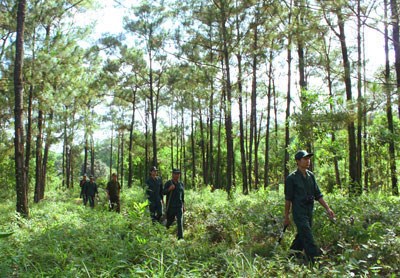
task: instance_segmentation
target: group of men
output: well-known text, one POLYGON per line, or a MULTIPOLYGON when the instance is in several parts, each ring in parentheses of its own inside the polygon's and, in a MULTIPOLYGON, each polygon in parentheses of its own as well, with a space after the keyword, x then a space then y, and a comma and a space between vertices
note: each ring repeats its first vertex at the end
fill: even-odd
MULTIPOLYGON (((316 258, 320 256, 321 252, 314 240, 311 228, 314 208, 314 201, 318 201, 325 209, 330 218, 334 219, 335 215, 324 199, 314 175, 309 169, 311 164, 310 158, 314 155, 304 150, 300 150, 294 156, 297 166, 297 170, 289 174, 285 183, 285 196, 284 227, 290 226, 290 219, 289 215, 292 210, 293 220, 297 228, 297 234, 290 248, 296 257, 302 256, 304 250, 306 260, 311 263, 315 262, 316 258)), ((146 181, 146 192, 149 203, 149 207, 152 223, 161 222, 163 215, 163 207, 165 208, 166 226, 168 229, 176 219, 178 228, 177 233, 178 239, 183 239, 183 213, 185 212, 184 193, 184 186, 180 179, 181 171, 178 169, 172 169, 172 179, 168 180, 164 185, 160 176, 158 176, 158 169, 154 166, 150 168, 149 175, 146 181), (164 203, 164 196, 166 196, 166 203, 164 203)), ((108 184, 106 189, 111 204, 115 202, 118 213, 120 208, 119 201, 119 195, 120 187, 115 174, 112 175, 113 179, 108 184)), ((90 206, 94 206, 93 198, 97 191, 97 185, 94 183, 92 175, 89 181, 81 185, 84 204, 89 200, 90 206)), ((110 204, 110 209, 114 208, 110 204)))
POLYGON ((178 169, 172 169, 172 179, 169 180, 163 185, 161 177, 157 176, 158 169, 154 166, 150 168, 150 174, 146 181, 146 192, 149 203, 149 207, 151 218, 153 223, 160 222, 163 215, 164 200, 163 196, 166 195, 165 212, 166 220, 166 227, 169 228, 176 219, 177 221, 177 233, 178 239, 183 239, 183 214, 185 210, 184 201, 184 186, 180 180, 181 171, 178 169))
MULTIPOLYGON (((91 208, 94 208, 95 204, 95 196, 98 195, 98 186, 94 180, 94 176, 92 174, 89 178, 89 181, 87 181, 87 176, 88 175, 84 174, 82 179, 80 183, 81 192, 79 197, 83 199, 83 203, 86 207, 88 201, 91 208)), ((117 180, 117 173, 112 173, 111 180, 107 183, 106 190, 107 198, 109 202, 109 210, 114 210, 119 213, 120 211, 120 192, 121 188, 120 184, 117 180)))

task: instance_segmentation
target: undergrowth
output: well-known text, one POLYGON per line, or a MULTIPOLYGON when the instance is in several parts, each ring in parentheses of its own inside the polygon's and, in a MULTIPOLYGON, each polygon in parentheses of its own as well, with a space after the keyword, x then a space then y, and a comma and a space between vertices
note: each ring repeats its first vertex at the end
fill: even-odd
POLYGON ((168 231, 160 224, 151 224, 143 189, 137 188, 123 190, 121 201, 122 207, 121 214, 108 211, 105 197, 102 192, 94 210, 84 207, 78 197, 79 191, 53 191, 48 193, 46 198, 38 204, 30 204, 30 219, 20 218, 15 212, 13 202, 6 200, 0 204, 0 232, 14 232, 9 236, 0 239, 1 258, 0 263, 0 277, 383 277, 395 277, 400 275, 399 261, 400 253, 400 227, 398 221, 400 214, 399 198, 373 194, 352 198, 338 194, 324 197, 338 216, 336 223, 330 222, 321 206, 316 205, 313 230, 315 237, 324 254, 319 263, 312 267, 290 258, 288 251, 291 241, 295 235, 295 227, 291 226, 285 234, 281 244, 276 243, 281 231, 284 200, 282 193, 266 190, 257 191, 245 196, 237 192, 229 201, 225 192, 220 190, 213 192, 206 190, 186 191, 186 211, 184 217, 184 241, 177 241, 175 225, 168 231))

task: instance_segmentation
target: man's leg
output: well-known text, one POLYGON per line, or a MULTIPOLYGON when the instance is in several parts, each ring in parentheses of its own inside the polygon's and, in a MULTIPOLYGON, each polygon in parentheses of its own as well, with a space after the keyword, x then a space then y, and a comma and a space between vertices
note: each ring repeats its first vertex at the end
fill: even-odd
POLYGON ((177 223, 178 229, 177 233, 178 239, 183 239, 183 213, 182 208, 178 208, 180 209, 177 209, 177 223))
POLYGON ((89 201, 90 207, 93 208, 94 208, 94 196, 89 195, 88 197, 87 195, 87 197, 89 201))
POLYGON ((155 222, 156 220, 155 216, 156 210, 154 202, 151 202, 149 206, 150 214, 152 221, 155 222))
POLYGON ((176 214, 175 213, 175 209, 169 208, 169 210, 167 212, 167 220, 166 227, 167 229, 171 226, 175 219, 176 214))
POLYGON ((162 205, 160 201, 158 201, 157 203, 156 201, 155 214, 155 219, 158 221, 160 221, 162 216, 162 205))
POLYGON ((311 226, 309 222, 305 222, 298 225, 298 234, 303 246, 308 260, 313 263, 316 256, 317 256, 321 255, 319 249, 315 243, 312 233, 311 226))

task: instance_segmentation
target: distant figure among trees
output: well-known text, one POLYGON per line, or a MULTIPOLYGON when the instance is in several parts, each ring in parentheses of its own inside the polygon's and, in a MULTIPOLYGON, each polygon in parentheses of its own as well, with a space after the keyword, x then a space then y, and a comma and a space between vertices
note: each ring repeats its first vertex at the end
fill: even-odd
POLYGON ((120 192, 121 188, 120 184, 117 180, 117 174, 113 172, 111 179, 107 184, 106 188, 107 196, 109 200, 109 209, 110 211, 115 209, 115 211, 119 213, 120 211, 120 192))
POLYGON ((161 176, 160 178, 157 174, 158 170, 155 165, 150 168, 150 175, 146 180, 146 193, 149 203, 149 207, 151 218, 153 222, 160 221, 162 216, 163 193, 163 186, 161 176))
POLYGON ((177 221, 178 230, 177 233, 178 239, 183 239, 183 214, 185 210, 184 201, 184 187, 183 183, 179 180, 181 172, 179 169, 172 169, 172 180, 170 180, 165 183, 163 192, 166 196, 166 202, 167 210, 166 208, 167 220, 166 227, 169 228, 172 224, 176 217, 177 221))
POLYGON ((300 252, 305 251, 307 261, 311 263, 315 263, 315 258, 322 254, 321 250, 316 246, 311 229, 314 205, 314 200, 316 200, 325 208, 328 215, 331 219, 334 219, 335 215, 323 198, 323 196, 316 181, 314 174, 307 169, 310 167, 310 159, 313 154, 304 150, 300 150, 295 154, 295 158, 298 169, 288 175, 285 185, 285 201, 284 226, 290 225, 289 213, 292 207, 293 219, 297 228, 297 234, 290 248, 290 249, 294 251, 296 257, 301 256, 300 252))
POLYGON ((88 201, 91 208, 94 208, 95 203, 94 202, 95 195, 98 194, 98 187, 94 180, 94 176, 92 175, 91 174, 89 182, 86 182, 84 185, 84 193, 86 196, 88 201))
POLYGON ((84 191, 85 186, 84 186, 87 181, 88 183, 87 179, 87 175, 85 173, 79 183, 81 191, 80 194, 80 198, 84 199, 83 200, 83 204, 86 206, 87 201, 87 197, 84 191))

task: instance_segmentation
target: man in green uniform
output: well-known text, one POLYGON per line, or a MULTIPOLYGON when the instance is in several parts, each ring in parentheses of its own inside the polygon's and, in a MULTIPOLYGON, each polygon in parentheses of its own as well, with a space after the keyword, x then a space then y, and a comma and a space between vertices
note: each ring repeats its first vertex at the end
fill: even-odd
POLYGON ((328 215, 332 220, 335 216, 334 213, 324 200, 313 173, 307 169, 310 167, 310 159, 313 154, 304 150, 300 150, 295 154, 295 158, 298 169, 287 176, 285 184, 285 203, 284 226, 290 225, 289 213, 292 207, 293 219, 297 228, 297 234, 290 248, 296 252, 300 252, 305 251, 306 257, 309 262, 314 263, 316 257, 321 255, 321 251, 316 245, 311 231, 314 204, 314 200, 316 200, 325 208, 328 215))
POLYGON ((84 186, 84 193, 87 197, 87 199, 89 202, 91 208, 94 208, 94 199, 96 194, 98 194, 98 189, 97 185, 94 180, 94 176, 92 175, 91 174, 89 182, 86 182, 84 186))
POLYGON ((160 221, 162 216, 163 191, 163 187, 162 180, 157 174, 157 170, 156 166, 152 166, 150 169, 150 176, 147 178, 146 183, 147 188, 146 189, 146 193, 149 203, 149 207, 151 218, 153 222, 160 221))
POLYGON ((166 227, 169 228, 172 224, 176 217, 177 221, 178 230, 177 233, 178 239, 183 239, 183 214, 185 210, 184 201, 184 187, 183 183, 179 180, 181 172, 179 169, 172 169, 172 180, 170 180, 165 183, 163 193, 168 196, 166 200, 167 208, 167 220, 166 227))
POLYGON ((83 203, 86 207, 87 199, 87 198, 84 192, 85 185, 88 181, 87 180, 87 176, 85 173, 82 178, 82 180, 80 180, 80 189, 81 187, 80 198, 84 199, 83 200, 83 203))
POLYGON ((117 174, 113 172, 111 179, 107 184, 106 188, 107 196, 109 200, 109 209, 110 211, 114 209, 115 209, 115 211, 119 213, 120 211, 120 192, 121 188, 120 184, 117 180, 117 174))

